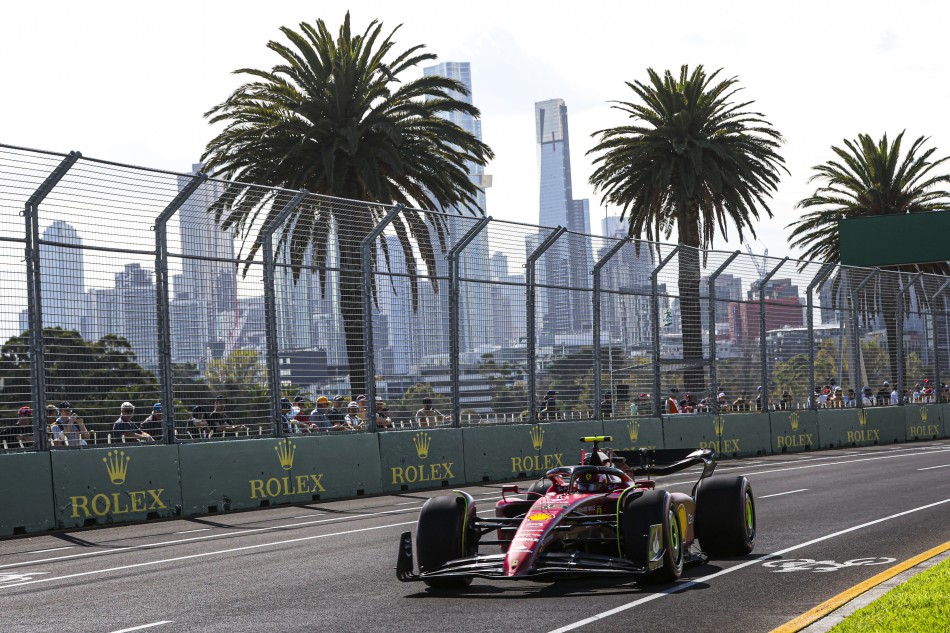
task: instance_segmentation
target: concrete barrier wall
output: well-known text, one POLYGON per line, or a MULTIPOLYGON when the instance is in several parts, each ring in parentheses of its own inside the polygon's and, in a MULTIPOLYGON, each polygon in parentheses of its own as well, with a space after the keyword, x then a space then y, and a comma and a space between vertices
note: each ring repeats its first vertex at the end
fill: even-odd
POLYGON ((428 429, 367 434, 329 435, 161 446, 115 445, 108 448, 4 455, 0 459, 0 478, 18 483, 0 491, 0 535, 186 515, 395 492, 539 477, 554 466, 577 464, 584 446, 578 438, 593 435, 611 435, 610 446, 623 451, 638 448, 713 448, 726 457, 881 444, 946 437, 950 431, 950 404, 859 409, 730 414, 726 415, 692 414, 647 418, 428 429))
POLYGON ((2 456, 0 461, 0 506, 0 536, 7 536, 15 534, 40 532, 56 528, 55 519, 52 474, 50 459, 50 453, 15 453, 2 456))

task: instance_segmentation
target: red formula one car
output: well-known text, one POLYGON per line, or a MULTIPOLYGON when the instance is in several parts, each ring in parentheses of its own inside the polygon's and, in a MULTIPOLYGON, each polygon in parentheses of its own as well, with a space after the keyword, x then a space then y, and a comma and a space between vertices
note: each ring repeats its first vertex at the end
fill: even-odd
POLYGON ((751 486, 744 477, 711 477, 716 465, 715 453, 707 449, 675 449, 620 451, 599 448, 599 443, 612 441, 610 436, 583 437, 580 441, 593 444, 593 451, 582 451, 581 465, 553 468, 522 497, 517 485, 505 485, 492 518, 478 517, 473 498, 462 490, 428 499, 420 512, 415 535, 419 573, 414 573, 412 533, 402 533, 397 558, 397 577, 403 581, 422 581, 430 587, 453 588, 465 587, 476 577, 500 580, 540 580, 593 575, 635 575, 641 583, 668 583, 680 578, 684 565, 705 563, 709 556, 743 556, 753 551, 756 534, 755 504, 751 486), (671 474, 701 464, 702 472, 690 494, 656 489, 652 477, 671 474), (479 550, 496 547, 495 554, 479 550))

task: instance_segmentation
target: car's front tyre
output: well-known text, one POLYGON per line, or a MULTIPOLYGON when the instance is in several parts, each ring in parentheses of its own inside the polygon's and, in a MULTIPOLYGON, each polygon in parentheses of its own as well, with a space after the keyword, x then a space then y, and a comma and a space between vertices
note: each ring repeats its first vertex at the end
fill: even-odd
MULTIPOLYGON (((468 495, 457 494, 433 497, 426 501, 420 512, 416 532, 417 558, 420 572, 434 571, 449 561, 474 553, 477 546, 469 528, 474 517, 475 507, 468 495)), ((472 579, 463 577, 436 577, 423 579, 426 585, 435 588, 461 588, 469 585, 472 579)))
POLYGON ((650 561, 650 552, 662 548, 662 566, 642 577, 639 581, 644 584, 661 584, 673 582, 682 575, 684 560, 684 548, 680 523, 676 518, 674 505, 669 492, 658 490, 649 490, 640 495, 625 498, 621 518, 621 526, 624 555, 630 560, 640 566, 647 567, 650 561), (651 527, 657 525, 661 526, 659 546, 650 543, 651 527))

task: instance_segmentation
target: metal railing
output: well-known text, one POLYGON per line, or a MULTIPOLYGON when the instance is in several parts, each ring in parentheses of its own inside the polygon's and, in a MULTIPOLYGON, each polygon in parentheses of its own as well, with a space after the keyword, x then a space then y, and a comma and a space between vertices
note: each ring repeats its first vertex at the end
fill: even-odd
POLYGON ((176 173, 0 145, 0 213, 8 217, 0 233, 0 341, 0 449, 31 450, 134 441, 179 442, 283 435, 296 432, 325 433, 656 415, 675 410, 721 412, 789 408, 890 405, 916 401, 946 401, 950 366, 949 279, 939 276, 854 268, 632 240, 623 235, 597 236, 452 212, 434 213, 218 180, 199 173, 176 173), (121 423, 120 408, 133 403, 132 431, 121 423), (84 429, 58 410, 64 402, 83 420, 84 429), (18 415, 21 408, 47 411, 51 417, 18 415))

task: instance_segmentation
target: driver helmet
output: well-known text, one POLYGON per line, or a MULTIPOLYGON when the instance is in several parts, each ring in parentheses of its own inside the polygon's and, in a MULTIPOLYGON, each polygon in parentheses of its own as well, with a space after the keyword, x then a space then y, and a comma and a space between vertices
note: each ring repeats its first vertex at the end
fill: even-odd
POLYGON ((607 491, 608 478, 606 474, 588 472, 579 476, 576 481, 577 492, 585 493, 599 493, 607 491))

